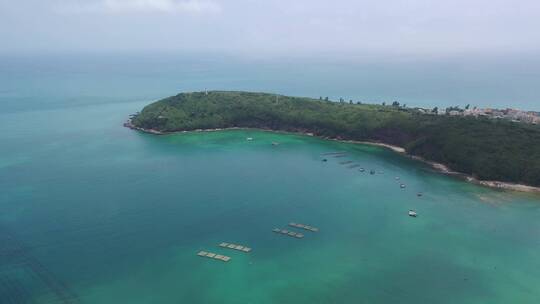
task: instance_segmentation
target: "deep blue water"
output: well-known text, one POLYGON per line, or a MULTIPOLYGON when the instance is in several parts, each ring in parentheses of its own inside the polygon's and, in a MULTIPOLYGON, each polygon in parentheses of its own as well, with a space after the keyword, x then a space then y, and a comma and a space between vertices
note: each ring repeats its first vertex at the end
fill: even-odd
POLYGON ((405 58, 307 59, 246 59, 230 56, 202 55, 143 54, 135 55, 69 55, 45 55, 40 57, 16 56, 0 58, 0 110, 4 112, 103 103, 157 99, 184 91, 217 90, 241 90, 269 92, 310 97, 328 96, 336 101, 341 97, 350 100, 377 103, 397 100, 410 106, 441 107, 470 104, 474 106, 504 108, 508 107, 540 111, 540 94, 537 88, 540 81, 540 59, 534 57, 520 58, 480 58, 418 59, 405 58))

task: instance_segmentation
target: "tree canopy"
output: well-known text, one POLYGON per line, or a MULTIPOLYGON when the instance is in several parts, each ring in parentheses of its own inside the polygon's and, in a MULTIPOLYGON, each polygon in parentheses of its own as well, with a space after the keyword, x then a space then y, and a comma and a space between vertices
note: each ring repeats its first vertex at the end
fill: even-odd
POLYGON ((137 127, 165 132, 188 130, 235 127, 245 127, 300 132, 309 132, 322 137, 344 139, 377 141, 404 147, 409 154, 420 156, 428 160, 443 163, 456 171, 472 175, 480 179, 523 183, 540 187, 540 127, 533 125, 485 118, 463 117, 454 117, 422 114, 412 109, 365 104, 327 102, 317 99, 283 96, 261 93, 212 91, 208 92, 183 93, 158 101, 147 106, 131 121, 137 127))

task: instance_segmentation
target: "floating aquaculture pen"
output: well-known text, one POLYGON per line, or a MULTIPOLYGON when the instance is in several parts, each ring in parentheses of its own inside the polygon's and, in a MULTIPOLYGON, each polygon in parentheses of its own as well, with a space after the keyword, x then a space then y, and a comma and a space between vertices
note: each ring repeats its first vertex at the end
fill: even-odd
POLYGON ((293 227, 307 230, 313 232, 318 232, 319 230, 318 228, 307 225, 292 222, 288 224, 290 225, 289 226, 293 227))
POLYGON ((244 246, 230 243, 223 242, 218 246, 225 248, 236 250, 244 252, 249 253, 252 249, 249 247, 244 246))
POLYGON ((323 153, 320 155, 345 155, 346 153, 347 152, 339 151, 337 152, 329 152, 323 153))
POLYGON ((227 262, 231 260, 231 258, 227 256, 222 255, 204 251, 201 251, 197 253, 198 256, 203 257, 219 260, 225 262, 227 262))
POLYGON ((284 229, 274 228, 272 231, 278 234, 279 234, 291 237, 298 238, 303 238, 304 236, 303 234, 294 232, 293 231, 289 231, 284 229))

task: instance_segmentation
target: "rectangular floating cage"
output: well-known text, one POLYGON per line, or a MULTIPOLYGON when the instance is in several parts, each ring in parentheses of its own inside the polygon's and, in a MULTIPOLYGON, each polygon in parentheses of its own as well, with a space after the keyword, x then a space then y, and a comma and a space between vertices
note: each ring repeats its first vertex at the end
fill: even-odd
POLYGON ((290 226, 307 230, 313 232, 318 232, 319 230, 318 228, 307 225, 292 222, 288 225, 290 226))

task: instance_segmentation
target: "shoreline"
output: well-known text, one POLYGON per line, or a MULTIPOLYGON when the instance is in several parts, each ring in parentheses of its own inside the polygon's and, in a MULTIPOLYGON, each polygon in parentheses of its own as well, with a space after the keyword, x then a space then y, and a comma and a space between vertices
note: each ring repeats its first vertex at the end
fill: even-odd
POLYGON ((235 127, 208 129, 200 129, 169 132, 163 132, 151 129, 146 129, 134 126, 130 119, 124 123, 124 127, 150 134, 157 135, 166 135, 179 133, 198 132, 214 132, 232 130, 254 130, 278 133, 287 134, 292 134, 316 137, 325 140, 331 140, 346 143, 370 145, 385 148, 414 160, 425 163, 437 172, 443 174, 460 178, 470 183, 494 189, 509 191, 513 191, 529 193, 536 193, 540 194, 540 187, 532 186, 521 184, 497 181, 480 180, 470 175, 452 170, 447 166, 441 163, 430 161, 419 156, 408 154, 405 148, 389 144, 378 142, 362 141, 348 140, 337 138, 333 138, 317 136, 309 132, 299 132, 277 130, 258 128, 251 128, 235 127))

